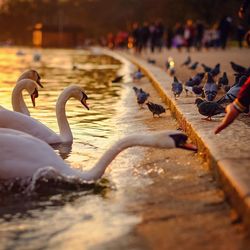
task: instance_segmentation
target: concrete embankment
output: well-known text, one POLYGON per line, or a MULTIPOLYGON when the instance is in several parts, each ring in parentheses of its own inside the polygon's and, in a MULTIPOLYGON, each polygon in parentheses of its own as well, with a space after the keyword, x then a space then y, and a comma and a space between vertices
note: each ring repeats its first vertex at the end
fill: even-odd
POLYGON ((195 98, 192 96, 185 97, 185 93, 175 101, 171 88, 172 78, 161 68, 148 63, 147 61, 127 53, 119 53, 119 55, 124 57, 132 62, 143 70, 163 100, 168 106, 172 114, 177 120, 182 128, 198 146, 199 153, 208 163, 214 175, 219 182, 230 202, 237 211, 240 217, 249 228, 250 226, 250 127, 246 119, 237 119, 230 127, 218 135, 214 135, 214 129, 222 117, 214 118, 212 122, 205 121, 201 120, 201 116, 198 112, 194 102, 195 98))

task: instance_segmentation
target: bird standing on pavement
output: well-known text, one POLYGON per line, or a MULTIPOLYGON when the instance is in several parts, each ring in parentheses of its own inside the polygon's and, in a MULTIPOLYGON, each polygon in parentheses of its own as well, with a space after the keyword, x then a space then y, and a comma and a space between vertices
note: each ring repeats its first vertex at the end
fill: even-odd
POLYGON ((132 73, 133 80, 139 80, 144 77, 146 76, 142 73, 140 67, 136 72, 135 71, 133 75, 132 73))
POLYGON ((215 115, 222 114, 220 113, 225 113, 225 108, 223 107, 219 104, 217 102, 207 101, 201 98, 197 98, 195 101, 196 106, 197 105, 199 113, 204 116, 206 116, 205 120, 211 120, 211 117, 215 115))
POLYGON ((155 114, 159 116, 157 117, 160 117, 160 114, 165 113, 166 110, 165 109, 162 105, 156 104, 151 102, 147 102, 146 105, 147 105, 149 110, 153 113, 153 117, 155 114))
POLYGON ((234 101, 236 98, 240 90, 240 89, 245 82, 246 82, 247 78, 244 74, 239 80, 239 81, 234 84, 228 91, 224 96, 217 101, 220 104, 229 103, 234 101))
POLYGON ((212 76, 213 77, 217 76, 220 72, 220 64, 216 64, 214 68, 209 72, 212 76))
POLYGON ((186 60, 180 65, 183 66, 188 66, 191 62, 191 58, 189 55, 186 60))
POLYGON ((189 68, 189 69, 194 70, 196 69, 199 63, 198 62, 194 62, 189 68))
POLYGON ((198 86, 201 84, 202 80, 204 77, 205 73, 204 72, 202 73, 197 73, 194 77, 189 79, 185 84, 185 90, 187 95, 188 91, 193 93, 195 94, 197 93, 193 90, 196 89, 202 89, 202 87, 198 86), (194 86, 198 87, 200 88, 194 88, 194 86))
POLYGON ((230 63, 233 70, 237 73, 244 73, 247 71, 247 67, 246 69, 245 67, 235 63, 231 61, 230 63))
POLYGON ((174 80, 172 84, 172 91, 175 97, 175 99, 180 96, 181 92, 182 94, 183 88, 182 83, 178 81, 177 77, 174 77, 174 80))
POLYGON ((134 86, 133 88, 135 92, 137 99, 137 103, 141 106, 143 105, 150 95, 148 94, 150 93, 145 92, 142 88, 138 89, 138 88, 134 86))
POLYGON ((216 96, 218 91, 218 87, 213 78, 211 74, 209 72, 207 75, 207 81, 204 86, 204 88, 205 96, 208 101, 212 101, 214 100, 216 96))
POLYGON ((212 68, 202 63, 201 65, 203 68, 205 73, 207 73, 211 71, 212 69, 212 68))

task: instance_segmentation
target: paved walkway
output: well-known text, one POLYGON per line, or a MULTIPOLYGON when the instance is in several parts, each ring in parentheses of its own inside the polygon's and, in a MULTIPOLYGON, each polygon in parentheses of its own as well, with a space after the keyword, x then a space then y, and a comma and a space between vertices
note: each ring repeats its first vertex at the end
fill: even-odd
MULTIPOLYGON (((218 135, 214 135, 213 130, 222 118, 216 118, 211 122, 201 120, 201 116, 198 112, 194 103, 195 97, 186 97, 184 93, 178 100, 175 100, 171 91, 172 76, 171 78, 164 69, 165 63, 168 56, 174 57, 176 68, 176 75, 184 81, 194 73, 180 66, 187 56, 186 52, 180 53, 176 51, 166 52, 153 54, 145 54, 140 56, 122 52, 120 54, 126 57, 141 68, 151 80, 154 86, 179 122, 181 126, 198 146, 200 155, 208 161, 210 167, 225 191, 229 200, 239 213, 246 225, 250 226, 250 131, 250 126, 249 122, 250 118, 243 115, 238 119, 227 129, 218 135), (156 65, 152 65, 147 63, 148 58, 156 60, 156 65)), ((222 72, 226 70, 232 83, 233 75, 229 62, 234 61, 249 67, 250 50, 246 49, 241 50, 237 49, 232 49, 225 51, 194 52, 190 54, 192 59, 211 66, 221 62, 222 72)))

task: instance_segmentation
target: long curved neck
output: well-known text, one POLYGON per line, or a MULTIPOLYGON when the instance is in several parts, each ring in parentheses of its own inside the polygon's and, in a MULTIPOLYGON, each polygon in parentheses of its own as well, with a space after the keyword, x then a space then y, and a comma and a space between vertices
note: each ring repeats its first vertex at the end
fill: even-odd
MULTIPOLYGON (((127 148, 135 146, 152 147, 161 147, 160 143, 157 142, 159 141, 153 140, 151 136, 143 135, 132 135, 126 137, 122 139, 117 142, 107 150, 95 165, 93 168, 88 171, 82 172, 81 177, 88 181, 95 180, 99 179, 104 173, 107 167, 120 152, 127 148)), ((174 145, 170 145, 169 148, 174 147, 174 145)))
POLYGON ((30 116, 30 113, 24 101, 22 93, 22 90, 25 89, 25 83, 19 82, 21 83, 17 83, 12 92, 12 106, 14 111, 22 113, 26 115, 30 116))
POLYGON ((56 106, 56 113, 58 125, 62 142, 68 142, 73 140, 73 136, 67 119, 65 109, 66 103, 71 96, 70 95, 68 92, 69 91, 63 91, 60 95, 57 101, 56 106))

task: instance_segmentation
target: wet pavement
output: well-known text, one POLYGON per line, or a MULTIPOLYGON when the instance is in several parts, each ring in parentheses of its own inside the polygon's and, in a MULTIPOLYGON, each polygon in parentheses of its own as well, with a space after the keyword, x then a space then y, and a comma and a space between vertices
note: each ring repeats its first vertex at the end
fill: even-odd
MULTIPOLYGON (((144 176, 149 176, 151 180, 151 184, 147 185, 146 189, 137 188, 133 191, 139 195, 128 197, 128 202, 127 209, 129 213, 141 217, 141 222, 127 235, 111 241, 104 245, 95 247, 94 249, 248 249, 250 242, 249 236, 242 225, 238 220, 237 214, 228 204, 222 191, 213 177, 208 167, 196 154, 178 149, 168 150, 151 149, 145 151, 145 157, 139 162, 135 163, 138 171, 134 170, 134 174, 140 174, 142 179, 144 176)), ((145 79, 137 83, 126 83, 130 91, 124 105, 126 105, 128 111, 124 117, 124 123, 126 123, 136 131, 140 131, 140 123, 144 124, 148 130, 152 130, 175 129, 179 127, 177 123, 170 114, 169 110, 159 118, 154 118, 147 108, 141 109, 137 105, 132 86, 140 87, 150 93, 150 101, 166 106, 161 99, 148 80, 145 79)), ((128 153, 133 154, 133 150, 128 153)))

